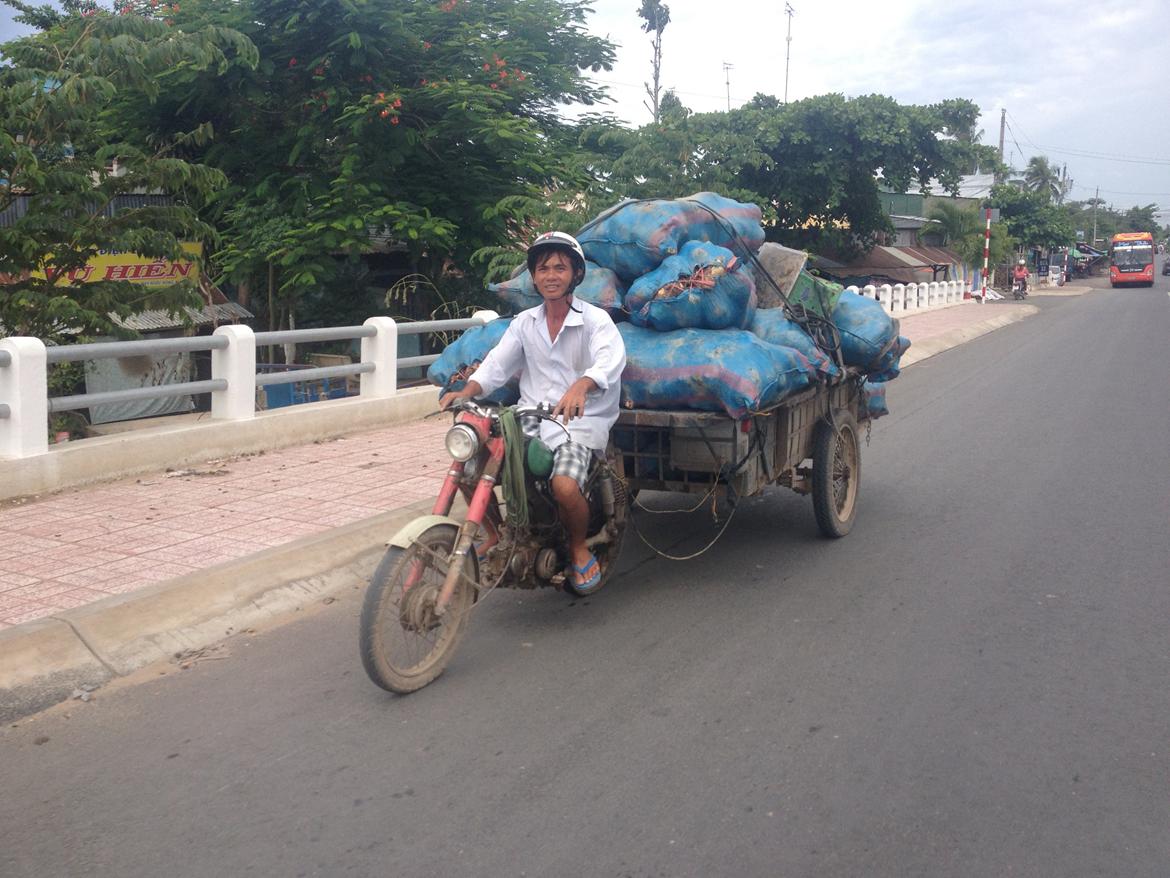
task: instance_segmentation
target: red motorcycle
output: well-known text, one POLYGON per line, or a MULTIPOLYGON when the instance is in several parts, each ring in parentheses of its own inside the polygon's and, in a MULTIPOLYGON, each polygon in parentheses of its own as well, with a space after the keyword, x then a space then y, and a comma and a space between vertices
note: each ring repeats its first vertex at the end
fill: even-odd
MULTIPOLYGON (((553 420, 548 409, 519 409, 462 399, 453 406, 455 421, 444 441, 453 461, 430 515, 421 516, 401 529, 393 538, 366 591, 360 622, 361 659, 368 676, 380 687, 403 695, 418 690, 439 676, 452 658, 476 602, 496 587, 534 588, 553 585, 580 596, 570 572, 565 532, 548 483, 553 454, 542 441, 525 436, 518 421, 524 416, 553 420), (457 494, 466 499, 467 509, 462 522, 451 515, 457 494)), ((600 564, 601 578, 587 593, 597 592, 613 575, 625 532, 629 504, 619 456, 595 454, 583 490, 590 509, 587 543, 600 564)))

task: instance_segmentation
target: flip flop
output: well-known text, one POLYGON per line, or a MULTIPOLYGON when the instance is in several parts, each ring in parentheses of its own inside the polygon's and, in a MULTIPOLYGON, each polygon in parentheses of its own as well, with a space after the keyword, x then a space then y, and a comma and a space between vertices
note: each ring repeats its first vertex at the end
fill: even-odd
POLYGON ((575 578, 579 577, 581 581, 572 583, 572 590, 579 594, 585 594, 599 585, 601 578, 601 571, 596 556, 591 554, 590 559, 585 565, 580 566, 572 565, 575 574, 575 578), (586 578, 586 575, 591 568, 594 572, 586 578))

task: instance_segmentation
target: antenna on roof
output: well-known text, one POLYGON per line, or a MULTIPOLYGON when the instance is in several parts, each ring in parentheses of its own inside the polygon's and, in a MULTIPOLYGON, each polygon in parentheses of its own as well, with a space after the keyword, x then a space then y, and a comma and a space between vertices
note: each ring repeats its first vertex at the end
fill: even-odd
POLYGON ((796 11, 789 2, 785 2, 784 13, 788 18, 786 44, 785 82, 784 89, 784 98, 783 103, 787 103, 790 53, 792 40, 791 33, 791 28, 792 18, 796 11))

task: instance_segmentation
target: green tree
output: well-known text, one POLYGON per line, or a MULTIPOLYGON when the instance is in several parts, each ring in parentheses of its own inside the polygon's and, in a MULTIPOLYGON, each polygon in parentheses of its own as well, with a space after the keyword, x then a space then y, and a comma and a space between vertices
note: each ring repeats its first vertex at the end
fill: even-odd
POLYGON ((669 93, 664 97, 660 122, 631 132, 609 129, 588 132, 585 141, 597 151, 601 175, 615 197, 676 197, 708 188, 762 206, 769 237, 794 246, 847 254, 866 249, 891 228, 878 200, 878 182, 902 192, 913 186, 927 191, 936 179, 944 190, 955 191, 961 174, 987 147, 943 135, 945 131, 971 126, 978 117, 978 108, 969 101, 949 101, 927 107, 901 106, 890 98, 874 95, 852 99, 829 94, 783 105, 773 96, 760 95, 729 113, 692 114, 669 93))
MULTIPOLYGON (((928 217, 936 222, 938 226, 932 226, 930 234, 937 234, 943 245, 954 251, 967 265, 982 265, 985 239, 985 219, 977 209, 949 202, 941 201, 935 203, 930 209, 928 217)), ((993 224, 989 244, 989 259, 993 265, 1007 259, 1014 250, 1015 242, 1001 224, 993 224)))
POLYGON ((129 92, 151 106, 164 86, 180 84, 200 70, 214 78, 235 67, 248 68, 257 61, 254 47, 236 31, 213 27, 188 30, 133 14, 110 14, 89 3, 66 0, 63 11, 4 0, 20 12, 18 19, 43 30, 0 46, 6 65, 0 71, 0 211, 13 208, 17 218, 0 230, 0 273, 10 281, 0 290, 0 322, 8 332, 54 339, 66 331, 79 334, 124 333, 114 319, 144 308, 179 309, 202 302, 191 283, 152 289, 117 280, 79 284, 66 279, 100 250, 128 251, 156 258, 178 258, 181 241, 212 239, 214 230, 198 217, 198 208, 226 182, 220 171, 184 159, 185 151, 207 141, 212 133, 205 120, 194 118, 165 137, 146 141, 120 129, 114 121, 119 104, 129 92), (112 212, 117 196, 140 193, 169 193, 170 201, 112 212))
POLYGON ((1124 216, 1124 221, 1128 231, 1148 231, 1157 238, 1162 235, 1162 229, 1156 220, 1158 206, 1155 202, 1141 207, 1135 206, 1127 210, 1124 216))
POLYGON ((985 148, 953 138, 939 137, 944 131, 972 125, 978 117, 978 108, 969 101, 951 101, 929 106, 902 106, 886 96, 872 95, 849 99, 839 95, 826 95, 779 106, 771 98, 756 98, 744 110, 731 113, 735 129, 746 135, 754 131, 765 162, 747 161, 737 174, 743 188, 761 193, 762 200, 776 212, 776 227, 769 235, 785 243, 847 254, 868 248, 890 229, 877 197, 879 182, 900 193, 914 188, 927 193, 934 182, 953 195, 963 172, 985 148))
POLYGON ((644 87, 650 100, 649 104, 644 104, 651 113, 653 124, 657 125, 660 120, 660 81, 662 54, 662 34, 670 19, 670 11, 668 6, 655 0, 643 0, 637 14, 644 20, 640 28, 645 32, 654 36, 651 42, 652 50, 652 84, 644 82, 644 87))
POLYGON ((1002 221, 1013 238, 1023 245, 1031 247, 1046 247, 1066 245, 1074 241, 1074 228, 1069 212, 1060 206, 1052 204, 1046 193, 1026 190, 1010 184, 1000 184, 993 187, 989 199, 989 206, 999 208, 1002 221))
POLYGON ((449 260, 467 270, 472 252, 506 243, 524 229, 526 199, 558 200, 586 184, 568 126, 558 115, 563 103, 596 104, 604 95, 580 73, 612 66, 612 45, 586 32, 586 4, 561 0, 492 0, 488 2, 391 0, 186 0, 176 20, 237 26, 259 49, 261 61, 255 71, 239 71, 227 81, 205 78, 167 95, 168 118, 180 124, 209 113, 219 135, 199 156, 230 178, 213 219, 222 225, 226 243, 218 258, 230 277, 262 287, 270 283, 290 320, 303 294, 347 272, 376 239, 408 250, 416 270, 438 280, 449 260))

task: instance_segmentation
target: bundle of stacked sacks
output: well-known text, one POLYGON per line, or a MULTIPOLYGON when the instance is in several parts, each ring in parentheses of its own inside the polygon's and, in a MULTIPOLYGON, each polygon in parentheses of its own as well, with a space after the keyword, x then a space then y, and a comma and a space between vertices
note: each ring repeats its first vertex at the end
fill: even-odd
MULTIPOLYGON (((765 243, 760 208, 711 193, 699 193, 686 199, 622 202, 591 221, 576 236, 587 257, 585 278, 573 294, 607 311, 617 324, 626 345, 627 365, 622 377, 622 407, 722 411, 737 420, 766 409, 815 384, 829 382, 841 374, 838 366, 801 325, 789 319, 782 307, 760 307, 753 258, 765 243)), ((820 301, 839 333, 843 363, 866 374, 865 395, 872 418, 885 414, 884 383, 899 374, 899 359, 910 344, 878 303, 811 277, 802 269, 786 281, 790 297, 799 289, 820 291, 820 301)), ((444 389, 458 389, 505 332, 511 316, 469 330, 448 347, 428 371, 428 380, 444 389)), ((514 314, 542 303, 526 267, 520 266, 509 280, 489 287, 500 299, 502 312, 514 314)), ((493 400, 509 405, 519 398, 515 382, 493 393, 493 400)), ((781 299, 771 294, 763 298, 778 305, 781 299)))

